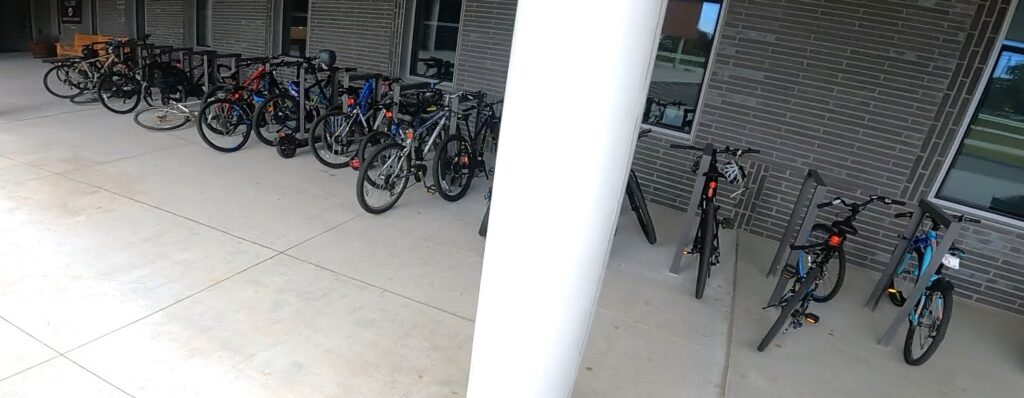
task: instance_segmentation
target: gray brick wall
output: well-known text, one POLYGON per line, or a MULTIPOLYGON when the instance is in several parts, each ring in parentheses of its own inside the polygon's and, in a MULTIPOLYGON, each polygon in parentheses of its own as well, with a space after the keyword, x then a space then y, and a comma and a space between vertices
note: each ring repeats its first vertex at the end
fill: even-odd
POLYGON ((131 17, 128 2, 128 0, 95 0, 97 3, 97 31, 99 34, 112 35, 129 35, 131 17))
POLYGON ((455 81, 457 90, 482 90, 497 98, 503 96, 508 66, 517 2, 516 0, 464 0, 464 9, 461 22, 457 64, 455 81))
POLYGON ((145 5, 146 9, 146 27, 147 33, 152 35, 151 42, 162 45, 167 45, 180 46, 184 45, 184 27, 185 9, 183 0, 147 0, 145 5))
POLYGON ((336 51, 339 65, 353 67, 369 72, 396 74, 399 53, 398 46, 400 27, 398 14, 402 4, 395 0, 311 0, 309 50, 314 51, 326 48, 336 51))
MULTIPOLYGON (((998 29, 1006 15, 1008 0, 732 0, 728 5, 701 115, 695 131, 695 142, 758 147, 767 153, 759 159, 770 166, 767 182, 748 231, 777 239, 782 232, 805 169, 817 168, 836 188, 833 193, 858 199, 877 192, 916 201, 928 192, 966 114, 966 104, 980 81, 998 29)), ((969 255, 961 272, 948 272, 965 298, 1024 314, 1024 268, 1018 248, 1024 246, 1024 233, 988 224, 972 228, 963 241, 969 255)), ((651 199, 680 209, 695 179, 683 170, 692 157, 663 149, 672 138, 663 136, 650 138, 639 146, 635 165, 652 189, 651 199)), ((858 221, 862 233, 850 241, 850 264, 876 270, 882 268, 903 225, 891 219, 891 210, 880 208, 863 214, 858 221)))
POLYGON ((239 52, 246 56, 262 56, 270 54, 270 41, 273 24, 271 20, 272 0, 215 0, 212 4, 212 38, 211 47, 216 50, 226 52, 239 52))

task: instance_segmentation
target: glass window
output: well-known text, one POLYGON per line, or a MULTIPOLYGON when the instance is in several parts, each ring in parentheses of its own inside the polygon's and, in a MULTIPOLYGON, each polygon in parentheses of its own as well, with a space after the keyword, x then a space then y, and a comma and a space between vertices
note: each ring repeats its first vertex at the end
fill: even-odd
POLYGON ((702 86, 704 81, 721 10, 721 1, 717 0, 706 1, 696 0, 669 0, 666 10, 643 118, 644 124, 686 134, 690 133, 702 86))
POLYGON ((282 46, 282 52, 294 56, 304 56, 305 54, 307 37, 308 33, 307 27, 309 2, 306 0, 284 0, 283 4, 281 40, 282 46))
POLYGON ((415 16, 413 28, 411 51, 409 59, 409 75, 450 82, 453 80, 462 8, 462 0, 418 0, 415 6, 415 16))
POLYGON ((991 75, 973 116, 936 195, 938 199, 1013 218, 1024 220, 1024 43, 1015 39, 1024 40, 1024 18, 1014 17, 1006 39, 1003 43, 991 75))
POLYGON ((210 4, 212 0, 196 0, 195 39, 195 45, 200 46, 207 47, 211 46, 211 9, 210 4))

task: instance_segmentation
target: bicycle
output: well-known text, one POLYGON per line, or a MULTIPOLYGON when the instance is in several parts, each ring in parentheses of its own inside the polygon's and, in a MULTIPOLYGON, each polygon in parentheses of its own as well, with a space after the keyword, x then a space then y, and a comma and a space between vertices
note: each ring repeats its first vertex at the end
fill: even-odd
POLYGON ((381 130, 392 113, 387 111, 390 101, 378 101, 377 98, 387 98, 393 80, 381 74, 374 74, 371 78, 367 79, 359 90, 349 94, 354 94, 356 98, 349 98, 347 104, 333 107, 324 113, 312 123, 309 145, 313 148, 314 155, 320 163, 327 167, 336 169, 351 166, 350 161, 356 156, 360 144, 369 132, 381 130))
MULTIPOLYGON (((735 185, 741 185, 747 181, 744 169, 739 162, 742 156, 746 154, 759 154, 759 150, 749 148, 745 149, 733 148, 727 146, 723 149, 714 149, 711 154, 708 170, 704 175, 698 209, 700 213, 700 222, 690 249, 683 253, 688 255, 699 254, 698 272, 696 281, 695 298, 702 299, 711 268, 720 262, 719 229, 723 227, 729 230, 732 226, 732 220, 728 218, 720 219, 716 216, 721 207, 715 203, 718 192, 719 180, 723 178, 735 185), (720 168, 718 164, 718 155, 728 155, 733 157, 720 168)), ((670 144, 671 148, 703 152, 703 148, 690 145, 670 144)), ((698 172, 700 161, 702 155, 698 155, 691 169, 694 173, 698 172)), ((745 185, 733 197, 747 189, 745 185)))
POLYGON ((318 72, 332 68, 336 60, 335 52, 328 50, 321 50, 316 56, 304 57, 282 64, 283 67, 305 68, 306 72, 312 76, 312 83, 303 87, 306 96, 302 100, 305 126, 299 126, 300 84, 305 85, 305 81, 290 81, 282 92, 270 96, 256 108, 252 123, 257 132, 256 138, 266 145, 275 146, 278 154, 283 158, 295 157, 298 148, 308 146, 308 136, 299 137, 300 134, 309 134, 308 126, 320 116, 322 109, 330 105, 326 79, 321 77, 318 72))
POLYGON ((45 61, 55 65, 45 71, 43 79, 44 88, 51 94, 59 98, 69 99, 73 103, 84 103, 93 101, 84 101, 80 99, 85 93, 94 91, 100 78, 105 74, 110 72, 118 65, 123 65, 122 59, 123 53, 119 41, 113 40, 109 42, 95 42, 83 47, 81 57, 67 57, 45 61), (100 55, 100 50, 95 47, 99 45, 106 45, 105 54, 100 55))
POLYGON ((432 166, 433 181, 439 195, 446 201, 453 202, 460 200, 468 191, 477 174, 483 174, 486 179, 490 179, 492 175, 488 169, 484 155, 489 148, 496 145, 498 132, 500 127, 500 116, 494 107, 502 102, 486 103, 486 93, 479 91, 463 93, 462 97, 469 100, 471 105, 457 113, 457 121, 461 121, 467 133, 450 135, 439 143, 432 166))
POLYGON ((209 92, 197 116, 199 121, 196 125, 200 138, 211 148, 224 153, 234 152, 245 146, 250 137, 253 126, 252 122, 255 109, 270 96, 279 92, 278 83, 273 73, 269 72, 266 64, 271 58, 249 58, 238 61, 237 67, 241 68, 254 65, 259 65, 246 79, 241 85, 221 85, 217 87, 218 97, 210 99, 209 92))
POLYGON ((122 66, 107 74, 99 79, 96 90, 99 100, 106 109, 117 114, 125 114, 133 112, 141 102, 143 82, 148 78, 148 66, 158 58, 150 51, 147 55, 140 54, 148 47, 145 42, 148 38, 148 34, 137 40, 114 39, 108 44, 108 48, 120 49, 121 53, 118 62, 122 66), (133 54, 137 55, 138 64, 127 60, 123 49, 129 46, 132 47, 133 54))
POLYGON ((401 197, 408 185, 409 178, 415 178, 416 182, 423 182, 428 193, 437 192, 437 187, 426 186, 427 161, 425 156, 442 138, 442 133, 448 128, 453 112, 450 104, 452 99, 464 93, 444 94, 442 109, 430 115, 428 120, 415 129, 411 128, 400 129, 398 122, 393 123, 393 129, 403 131, 404 140, 388 142, 372 151, 360 168, 356 186, 357 200, 364 211, 373 214, 381 214, 392 208, 401 197), (371 203, 371 194, 382 193, 385 198, 381 204, 371 203))
MULTIPOLYGON (((906 363, 913 366, 920 366, 932 357, 945 337, 951 318, 952 312, 954 285, 941 274, 945 268, 959 269, 961 257, 967 253, 957 246, 953 245, 944 256, 939 267, 929 279, 927 288, 916 300, 914 306, 908 317, 908 328, 904 344, 903 355, 906 363)), ((902 307, 908 300, 895 285, 895 280, 907 270, 915 280, 919 279, 930 262, 937 244, 937 232, 941 225, 931 218, 931 229, 910 239, 910 244, 902 258, 887 289, 887 295, 894 305, 902 307), (916 257, 918 261, 917 267, 908 267, 912 257, 916 257)), ((952 217, 960 222, 980 223, 980 221, 961 214, 952 217)), ((913 211, 895 214, 895 218, 909 218, 913 216, 913 211)), ((908 239, 902 235, 900 239, 908 239)))
MULTIPOLYGON (((398 118, 410 123, 412 129, 416 129, 422 125, 443 106, 441 103, 445 95, 442 91, 436 88, 437 82, 425 82, 411 85, 418 88, 409 89, 403 86, 398 103, 398 113, 402 116, 397 116, 385 109, 394 108, 395 103, 392 99, 381 105, 385 110, 384 117, 387 121, 386 128, 382 130, 371 131, 361 140, 355 155, 348 163, 351 168, 358 171, 367 155, 386 143, 391 142, 402 142, 404 138, 398 118)), ((393 78, 390 84, 402 84, 401 79, 393 78)))
MULTIPOLYGON (((631 168, 628 178, 625 194, 630 204, 631 209, 635 214, 641 229, 647 241, 652 245, 657 242, 657 237, 653 221, 647 206, 647 202, 638 178, 634 170, 631 168)), ((639 139, 642 139, 651 133, 651 129, 642 129, 639 133, 639 139)))
POLYGON ((800 245, 790 245, 791 250, 802 252, 795 265, 789 264, 783 267, 781 277, 792 280, 790 287, 779 302, 764 308, 778 307, 783 308, 779 315, 757 347, 759 352, 763 352, 780 332, 786 333, 790 329, 800 329, 805 323, 816 324, 820 321, 820 316, 807 311, 811 302, 826 302, 834 298, 842 284, 842 277, 845 273, 845 254, 843 246, 849 237, 858 235, 858 230, 854 224, 858 215, 873 203, 878 202, 883 204, 905 206, 906 202, 877 195, 872 195, 863 203, 848 202, 841 197, 816 205, 820 209, 838 205, 844 206, 849 213, 845 218, 833 222, 829 225, 819 224, 813 226, 826 233, 825 237, 819 241, 813 235, 808 238, 811 243, 800 245), (830 262, 838 255, 839 261, 838 277, 836 282, 829 284, 824 280, 830 273, 830 262))

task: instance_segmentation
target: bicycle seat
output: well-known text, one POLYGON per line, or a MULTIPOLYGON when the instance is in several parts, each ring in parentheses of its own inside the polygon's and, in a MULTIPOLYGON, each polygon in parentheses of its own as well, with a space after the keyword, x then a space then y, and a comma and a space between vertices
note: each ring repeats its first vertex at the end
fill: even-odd
POLYGON ((831 224, 832 228, 838 232, 850 236, 855 236, 858 234, 858 230, 851 222, 844 220, 840 221, 836 221, 831 224))

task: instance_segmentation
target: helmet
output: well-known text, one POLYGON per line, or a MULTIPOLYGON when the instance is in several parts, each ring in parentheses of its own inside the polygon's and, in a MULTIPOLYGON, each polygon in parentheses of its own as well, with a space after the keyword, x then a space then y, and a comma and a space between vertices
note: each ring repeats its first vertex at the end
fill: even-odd
POLYGON ((729 183, 734 184, 741 184, 746 178, 745 171, 742 166, 737 163, 733 160, 730 160, 720 166, 720 172, 725 176, 729 183))
POLYGON ((322 68, 328 69, 334 66, 336 62, 336 54, 333 50, 325 49, 320 49, 317 54, 317 62, 322 68))

